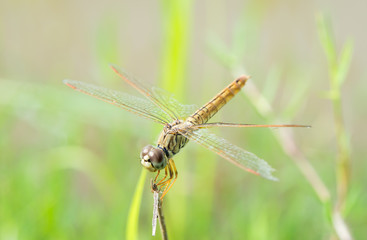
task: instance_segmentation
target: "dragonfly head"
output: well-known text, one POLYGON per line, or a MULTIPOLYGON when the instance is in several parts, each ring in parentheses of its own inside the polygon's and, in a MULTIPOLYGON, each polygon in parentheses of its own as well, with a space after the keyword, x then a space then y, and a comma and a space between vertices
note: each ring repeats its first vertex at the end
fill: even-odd
POLYGON ((142 150, 140 155, 141 159, 141 164, 148 170, 154 173, 157 169, 158 170, 164 169, 166 165, 168 160, 163 150, 159 148, 156 148, 151 145, 146 145, 142 150))

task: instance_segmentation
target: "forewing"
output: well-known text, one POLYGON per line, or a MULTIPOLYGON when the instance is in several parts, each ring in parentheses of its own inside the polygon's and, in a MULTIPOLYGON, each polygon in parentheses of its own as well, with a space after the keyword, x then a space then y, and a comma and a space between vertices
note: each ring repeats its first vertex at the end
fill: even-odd
POLYGON ((115 65, 111 65, 112 69, 126 82, 133 87, 147 98, 154 104, 158 107, 162 109, 170 118, 172 120, 180 119, 184 119, 190 115, 193 114, 196 109, 194 109, 193 105, 184 105, 180 103, 175 99, 174 99, 173 95, 163 90, 150 85, 147 83, 143 83, 123 69, 115 65))
POLYGON ((72 88, 83 93, 94 97, 102 100, 134 113, 140 116, 154 121, 159 123, 163 125, 170 122, 170 117, 167 113, 157 106, 148 100, 144 99, 121 92, 101 87, 95 85, 77 81, 69 80, 64 80, 63 83, 72 88))
POLYGON ((189 139, 203 146, 219 155, 237 166, 249 172, 254 174, 259 175, 270 180, 276 180, 278 179, 271 175, 274 170, 268 163, 254 154, 247 151, 239 147, 234 145, 225 139, 218 136, 205 129, 195 130, 195 131, 184 129, 179 132, 189 139))

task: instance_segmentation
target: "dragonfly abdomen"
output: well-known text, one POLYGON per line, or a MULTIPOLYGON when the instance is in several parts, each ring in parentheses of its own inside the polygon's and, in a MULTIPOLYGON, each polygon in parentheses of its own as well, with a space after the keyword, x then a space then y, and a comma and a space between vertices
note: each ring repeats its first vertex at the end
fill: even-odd
POLYGON ((189 117, 186 121, 190 122, 193 124, 201 124, 205 123, 211 118, 227 103, 236 95, 245 84, 249 77, 244 75, 235 80, 225 88, 212 99, 202 107, 189 117))

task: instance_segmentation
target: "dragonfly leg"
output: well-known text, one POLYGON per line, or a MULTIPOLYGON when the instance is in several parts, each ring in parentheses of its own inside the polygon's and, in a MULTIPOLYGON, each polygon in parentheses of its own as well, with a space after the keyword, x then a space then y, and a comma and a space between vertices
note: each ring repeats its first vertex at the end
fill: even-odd
POLYGON ((154 183, 156 183, 156 181, 160 173, 160 169, 159 171, 158 169, 156 177, 154 179, 154 183))
POLYGON ((170 183, 173 178, 174 173, 172 168, 171 164, 168 164, 169 176, 169 177, 166 181, 162 182, 162 183, 160 187, 160 191, 162 192, 161 200, 162 200, 165 195, 167 192, 167 188, 170 184, 170 183), (164 190, 162 191, 161 190, 162 189, 164 188, 164 190))
MULTIPOLYGON (((173 185, 177 179, 178 173, 174 162, 172 158, 171 160, 170 158, 168 166, 169 165, 170 178, 164 182, 164 186, 165 184, 166 186, 162 194, 161 199, 166 195, 173 185), (172 181, 173 179, 173 183, 172 181)), ((162 186, 163 188, 163 185, 162 186)))
POLYGON ((174 179, 171 178, 164 191, 161 197, 161 199, 166 195, 173 185, 177 179, 178 175, 178 171, 177 170, 174 162, 173 159, 170 159, 169 161, 172 169, 174 172, 174 179), (172 180, 172 184, 171 182, 172 180))
POLYGON ((170 163, 168 163, 165 168, 165 177, 160 181, 158 181, 160 182, 156 185, 161 187, 159 188, 161 189, 169 183, 169 182, 173 177, 173 173, 172 168, 170 163), (168 176, 167 171, 169 174, 169 178, 165 180, 165 178, 168 176))
MULTIPOLYGON (((167 167, 165 167, 165 174, 163 178, 156 184, 159 185, 165 180, 168 175, 167 167)), ((156 182, 156 179, 155 180, 156 182)))

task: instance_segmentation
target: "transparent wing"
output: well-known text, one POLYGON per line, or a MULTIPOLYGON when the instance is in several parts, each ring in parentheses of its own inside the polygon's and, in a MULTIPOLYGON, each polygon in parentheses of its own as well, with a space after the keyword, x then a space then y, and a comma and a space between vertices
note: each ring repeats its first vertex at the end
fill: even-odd
POLYGON ((289 127, 293 128, 296 127, 309 128, 312 126, 308 125, 288 124, 273 124, 269 125, 259 124, 247 124, 229 123, 219 122, 216 122, 212 123, 207 123, 195 125, 190 127, 192 129, 201 129, 205 128, 222 127, 232 127, 251 128, 280 128, 289 127))
POLYGON ((127 72, 123 69, 115 65, 111 64, 112 69, 126 82, 133 87, 147 98, 154 104, 158 107, 162 109, 166 114, 166 115, 170 116, 171 120, 180 119, 185 119, 196 111, 197 107, 194 105, 185 105, 180 103, 175 99, 173 94, 169 93, 166 91, 156 87, 150 85, 146 83, 141 82, 132 75, 127 72))
POLYGON ((254 154, 247 151, 239 147, 234 145, 228 141, 216 135, 205 129, 202 129, 194 131, 186 129, 182 129, 180 133, 189 139, 203 146, 224 158, 230 162, 243 169, 249 172, 254 174, 259 175, 270 180, 276 180, 278 179, 271 175, 274 170, 268 163, 254 154))
POLYGON ((178 100, 175 99, 173 94, 166 91, 162 89, 156 87, 152 87, 152 91, 155 97, 165 104, 168 108, 172 109, 172 110, 179 118, 183 120, 190 116, 199 108, 198 106, 194 104, 190 105, 181 104, 178 100))
POLYGON ((171 122, 171 117, 167 113, 157 106, 148 100, 133 96, 126 93, 121 92, 105 88, 82 82, 70 80, 64 80, 63 83, 72 88, 83 93, 94 97, 134 113, 140 116, 154 121, 159 123, 163 125, 167 123, 171 122))

